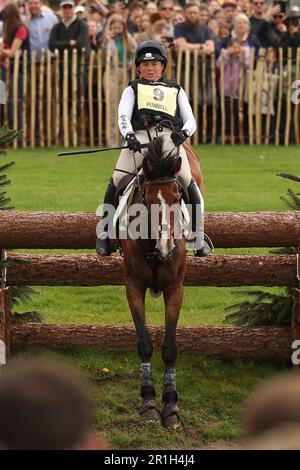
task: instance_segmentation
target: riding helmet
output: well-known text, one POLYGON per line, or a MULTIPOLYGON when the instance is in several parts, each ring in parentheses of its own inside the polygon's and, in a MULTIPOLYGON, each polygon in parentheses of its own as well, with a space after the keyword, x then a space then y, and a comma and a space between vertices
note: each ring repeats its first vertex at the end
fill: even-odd
POLYGON ((158 60, 162 62, 166 67, 167 63, 167 56, 166 51, 163 45, 157 41, 151 40, 142 42, 136 49, 135 61, 136 67, 143 61, 158 60))

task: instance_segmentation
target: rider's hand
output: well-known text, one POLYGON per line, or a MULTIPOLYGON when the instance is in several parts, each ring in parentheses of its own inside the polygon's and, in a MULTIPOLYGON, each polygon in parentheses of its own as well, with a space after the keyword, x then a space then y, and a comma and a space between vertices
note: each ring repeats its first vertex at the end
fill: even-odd
POLYGON ((189 136, 185 130, 181 131, 173 131, 171 135, 171 139, 172 139, 176 147, 180 146, 189 136))
POLYGON ((126 140, 128 145, 128 149, 133 151, 134 152, 141 152, 142 149, 140 141, 139 141, 134 133, 128 133, 126 136, 126 140))

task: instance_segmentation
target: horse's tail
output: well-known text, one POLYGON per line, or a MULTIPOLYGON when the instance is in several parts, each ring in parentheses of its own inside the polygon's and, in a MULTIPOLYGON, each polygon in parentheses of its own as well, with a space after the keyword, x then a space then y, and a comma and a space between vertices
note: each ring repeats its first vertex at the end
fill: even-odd
POLYGON ((162 293, 162 291, 158 290, 157 291, 152 289, 150 289, 150 293, 151 297, 156 298, 160 297, 162 293))

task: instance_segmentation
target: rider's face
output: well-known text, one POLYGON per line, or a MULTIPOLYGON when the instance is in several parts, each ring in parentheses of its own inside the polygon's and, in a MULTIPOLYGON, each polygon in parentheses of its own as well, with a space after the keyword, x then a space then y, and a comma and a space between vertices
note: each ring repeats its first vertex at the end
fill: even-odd
POLYGON ((150 60, 152 61, 144 61, 140 63, 139 67, 139 71, 141 75, 141 77, 147 80, 155 81, 160 79, 162 77, 163 73, 164 66, 162 62, 154 60, 150 60))

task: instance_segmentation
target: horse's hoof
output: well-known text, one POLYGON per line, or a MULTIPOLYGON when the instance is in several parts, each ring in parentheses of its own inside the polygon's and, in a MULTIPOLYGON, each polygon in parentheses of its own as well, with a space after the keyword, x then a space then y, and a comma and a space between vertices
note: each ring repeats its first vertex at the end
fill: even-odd
POLYGON ((160 411, 157 406, 155 400, 146 400, 141 406, 139 410, 140 419, 142 423, 159 422, 160 422, 161 418, 160 415, 160 411))
POLYGON ((161 413, 161 425, 167 429, 176 429, 182 426, 184 429, 184 425, 182 420, 179 414, 179 409, 177 405, 173 403, 169 403, 171 404, 165 404, 163 409, 161 413))

